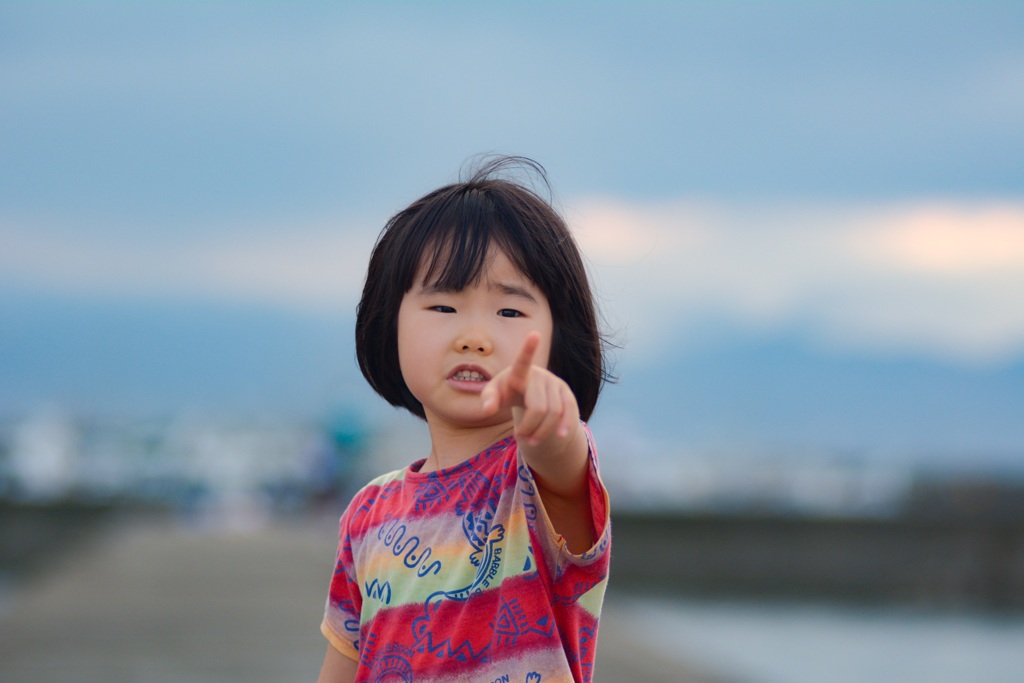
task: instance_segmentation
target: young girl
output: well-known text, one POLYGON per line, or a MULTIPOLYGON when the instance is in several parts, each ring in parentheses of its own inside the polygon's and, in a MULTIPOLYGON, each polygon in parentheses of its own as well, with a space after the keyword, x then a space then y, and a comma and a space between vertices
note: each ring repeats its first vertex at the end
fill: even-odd
POLYGON ((490 162, 465 182, 445 186, 420 199, 388 221, 372 253, 356 321, 357 356, 363 374, 380 396, 426 420, 432 442, 426 458, 372 481, 356 495, 341 518, 339 547, 322 629, 329 643, 319 682, 425 682, 458 681, 544 683, 592 680, 597 631, 610 560, 609 504, 598 475, 595 446, 586 425, 606 376, 602 340, 584 267, 568 227, 544 200, 526 187, 499 176, 511 167, 524 167, 544 178, 543 169, 529 160, 508 158, 490 162))

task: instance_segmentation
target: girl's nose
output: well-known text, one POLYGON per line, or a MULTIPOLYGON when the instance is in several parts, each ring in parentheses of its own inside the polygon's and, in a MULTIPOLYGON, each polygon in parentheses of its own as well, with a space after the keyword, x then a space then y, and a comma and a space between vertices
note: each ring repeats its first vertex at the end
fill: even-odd
POLYGON ((482 330, 478 328, 464 330, 458 337, 455 342, 456 348, 462 352, 474 352, 484 354, 490 353, 493 347, 489 336, 482 330))

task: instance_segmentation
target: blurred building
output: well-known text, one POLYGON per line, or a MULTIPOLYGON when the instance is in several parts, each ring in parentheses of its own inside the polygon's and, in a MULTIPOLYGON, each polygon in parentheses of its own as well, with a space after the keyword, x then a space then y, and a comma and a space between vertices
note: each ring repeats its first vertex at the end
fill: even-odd
POLYGON ((106 503, 131 502, 154 503, 186 509, 209 507, 231 509, 241 508, 286 509, 300 508, 340 493, 348 484, 353 469, 366 452, 367 433, 358 420, 343 414, 321 423, 262 420, 217 420, 191 415, 162 419, 142 419, 74 417, 49 408, 34 414, 0 423, 0 498, 30 503, 51 503, 67 501, 106 503))

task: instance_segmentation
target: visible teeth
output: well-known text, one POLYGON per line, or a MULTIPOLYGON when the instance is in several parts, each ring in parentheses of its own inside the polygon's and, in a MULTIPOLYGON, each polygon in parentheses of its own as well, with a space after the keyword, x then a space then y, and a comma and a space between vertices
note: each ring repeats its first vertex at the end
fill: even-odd
POLYGON ((483 374, 477 371, 465 370, 460 370, 453 375, 453 379, 465 381, 482 381, 485 379, 483 374))

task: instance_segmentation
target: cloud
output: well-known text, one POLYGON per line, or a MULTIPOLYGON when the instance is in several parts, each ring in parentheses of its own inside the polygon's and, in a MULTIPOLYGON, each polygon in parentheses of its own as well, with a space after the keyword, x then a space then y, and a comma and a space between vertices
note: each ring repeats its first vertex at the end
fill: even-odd
POLYGON ((267 305, 313 313, 333 315, 352 309, 358 296, 375 232, 364 229, 366 223, 350 218, 352 225, 332 218, 239 230, 208 230, 209 237, 190 236, 130 239, 123 236, 68 237, 65 230, 48 231, 35 225, 31 229, 0 219, 0 241, 5 245, 0 255, 0 286, 37 290, 93 300, 142 299, 200 299, 224 303, 267 305))
POLYGON ((990 363, 1024 354, 1024 203, 895 202, 871 205, 780 204, 729 206, 686 201, 651 205, 592 199, 578 202, 571 217, 582 246, 593 263, 597 282, 615 323, 624 324, 634 354, 661 353, 685 340, 687 332, 709 321, 726 321, 751 330, 795 329, 832 348, 870 353, 923 355, 961 363, 990 363))
POLYGON ((1020 269, 1024 263, 1024 214, 1018 205, 995 205, 968 207, 936 203, 928 205, 912 206, 900 211, 890 211, 866 219, 868 225, 856 233, 850 247, 859 252, 862 258, 897 271, 916 272, 923 276, 955 277, 1020 269))
MULTIPOLYGON (((942 200, 877 204, 788 204, 738 205, 691 201, 652 203, 620 201, 601 196, 569 202, 568 217, 591 264, 604 311, 614 329, 624 329, 628 356, 653 361, 662 353, 677 352, 708 323, 725 323, 746 332, 795 332, 829 348, 860 353, 921 355, 966 364, 995 363, 1024 354, 1024 204, 1016 202, 960 203, 942 200)), ((353 310, 376 232, 365 228, 378 222, 351 215, 306 220, 284 219, 246 228, 218 226, 175 238, 67 237, 67 231, 0 219, 0 287, 37 289, 93 299, 172 298, 268 306, 334 316, 353 310)))

